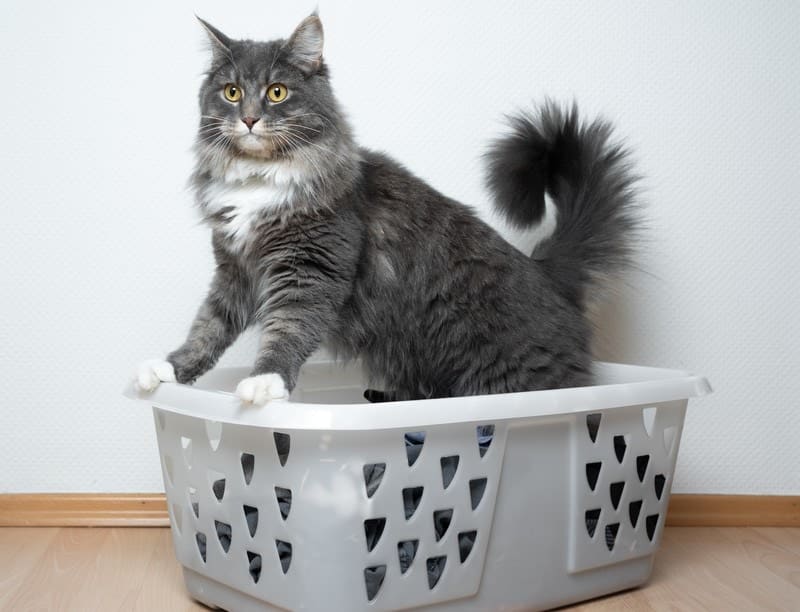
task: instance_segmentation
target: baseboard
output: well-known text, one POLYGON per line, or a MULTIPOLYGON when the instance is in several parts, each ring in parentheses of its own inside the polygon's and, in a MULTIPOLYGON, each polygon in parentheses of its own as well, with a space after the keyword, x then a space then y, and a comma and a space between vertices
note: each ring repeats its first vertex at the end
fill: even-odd
POLYGON ((56 494, 0 494, 0 526, 150 526, 163 527, 169 525, 169 521, 164 493, 99 494, 95 493, 56 494))
MULTIPOLYGON (((0 494, 0 527, 17 526, 169 526, 165 495, 160 493, 144 494, 138 493, 122 494, 0 494)), ((667 526, 767 526, 800 527, 800 496, 718 495, 696 494, 675 494, 671 497, 667 518, 667 526)))
POLYGON ((756 495, 719 495, 697 494, 676 494, 671 497, 667 515, 667 525, 676 526, 765 526, 800 527, 800 496, 756 495))

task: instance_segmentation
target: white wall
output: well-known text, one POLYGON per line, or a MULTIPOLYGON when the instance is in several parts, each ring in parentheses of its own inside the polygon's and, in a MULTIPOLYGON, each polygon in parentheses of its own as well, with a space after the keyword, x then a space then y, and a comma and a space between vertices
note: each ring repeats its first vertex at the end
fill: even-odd
MULTIPOLYGON (((386 149, 447 194, 485 208, 479 157, 504 112, 546 95, 565 100, 575 97, 589 113, 604 112, 634 147, 646 181, 651 235, 637 274, 606 311, 598 352, 604 358, 692 370, 709 376, 717 393, 694 404, 689 414, 674 490, 686 492, 800 493, 799 259, 800 129, 800 4, 772 2, 366 2, 320 3, 335 85, 363 143, 386 149)), ((3 267, 0 309, 0 491, 155 491, 161 484, 150 412, 119 395, 133 367, 141 358, 163 354, 181 341, 212 272, 207 230, 199 225, 184 187, 192 162, 189 150, 196 121, 196 89, 205 63, 203 36, 192 15, 196 12, 232 35, 260 38, 285 36, 315 3, 227 2, 46 3, 39 0, 6 0, 0 7, 0 258, 3 267)), ((244 341, 225 362, 248 363, 254 343, 244 341)))

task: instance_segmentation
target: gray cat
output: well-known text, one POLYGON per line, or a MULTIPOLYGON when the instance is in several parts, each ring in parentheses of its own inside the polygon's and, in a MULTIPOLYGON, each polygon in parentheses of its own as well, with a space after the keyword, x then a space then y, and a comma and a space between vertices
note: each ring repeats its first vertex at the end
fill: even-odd
POLYGON ((557 205, 557 229, 526 258, 465 206, 439 193, 389 157, 358 146, 331 88, 328 69, 323 59, 323 29, 318 15, 310 15, 287 40, 260 42, 232 40, 204 21, 214 55, 200 93, 201 118, 196 147, 197 163, 192 182, 200 212, 211 229, 217 271, 184 344, 163 360, 142 363, 136 380, 145 391, 166 380, 190 383, 213 366, 223 352, 246 327, 259 325, 262 343, 251 375, 236 388, 241 401, 260 405, 287 397, 296 384, 299 368, 323 341, 344 359, 361 358, 369 376, 397 400, 498 393, 583 385, 591 382, 590 327, 584 309, 607 275, 626 266, 637 224, 626 152, 610 141, 610 126, 604 122, 582 123, 574 110, 547 104, 539 112, 512 117, 510 134, 495 141, 488 154, 488 180, 499 210, 518 227, 531 227, 543 219, 546 192, 557 205))

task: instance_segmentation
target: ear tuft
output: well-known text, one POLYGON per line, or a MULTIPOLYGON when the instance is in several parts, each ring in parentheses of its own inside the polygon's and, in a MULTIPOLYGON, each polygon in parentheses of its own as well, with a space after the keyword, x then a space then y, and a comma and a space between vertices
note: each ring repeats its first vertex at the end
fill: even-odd
POLYGON ((290 61, 308 75, 312 74, 318 70, 322 63, 322 57, 324 38, 322 23, 318 15, 314 12, 300 23, 286 44, 290 54, 290 61))
POLYGON ((231 46, 232 40, 218 29, 213 26, 195 14, 196 18, 203 27, 208 37, 210 45, 213 55, 214 63, 218 63, 231 58, 231 46))

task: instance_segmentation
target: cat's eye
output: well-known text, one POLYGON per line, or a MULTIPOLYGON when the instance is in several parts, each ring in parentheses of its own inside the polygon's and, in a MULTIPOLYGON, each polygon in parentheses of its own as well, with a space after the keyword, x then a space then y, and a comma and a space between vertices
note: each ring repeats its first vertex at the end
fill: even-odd
POLYGON ((268 86, 267 91, 267 96, 269 100, 273 103, 278 103, 283 101, 286 99, 288 92, 286 86, 280 83, 273 83, 268 86))
POLYGON ((242 91, 237 85, 230 83, 225 85, 223 92, 226 99, 230 102, 237 102, 241 99, 242 95, 242 91))

